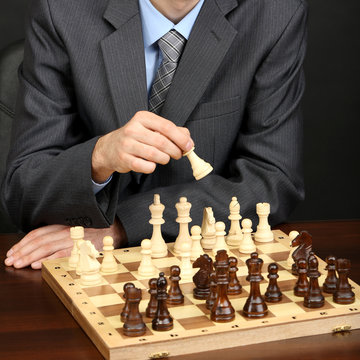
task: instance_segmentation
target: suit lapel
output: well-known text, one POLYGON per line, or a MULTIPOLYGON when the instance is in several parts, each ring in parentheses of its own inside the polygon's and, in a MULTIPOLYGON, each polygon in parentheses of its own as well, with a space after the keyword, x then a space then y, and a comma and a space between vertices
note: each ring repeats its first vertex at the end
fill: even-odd
POLYGON ((143 38, 141 20, 137 1, 131 0, 110 0, 103 17, 117 29, 107 37, 101 41, 101 45, 107 77, 118 120, 118 127, 123 126, 138 110, 146 110, 148 106, 143 38))
POLYGON ((238 5, 236 0, 225 0, 219 1, 219 5, 213 0, 205 0, 204 4, 194 25, 191 35, 186 45, 165 102, 160 115, 174 122, 179 126, 183 126, 200 99, 205 90, 232 43, 237 32, 226 19, 224 15, 238 5))

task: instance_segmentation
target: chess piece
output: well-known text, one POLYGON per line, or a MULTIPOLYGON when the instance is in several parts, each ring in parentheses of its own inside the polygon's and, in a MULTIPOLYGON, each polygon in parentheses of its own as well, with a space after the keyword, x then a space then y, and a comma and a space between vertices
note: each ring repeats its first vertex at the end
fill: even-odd
POLYGON ((157 293, 157 279, 155 278, 151 278, 148 283, 149 287, 148 293, 150 294, 150 299, 148 305, 146 309, 146 316, 150 318, 155 318, 156 313, 157 309, 157 301, 156 297, 157 293))
POLYGON ((207 299, 210 293, 210 281, 209 277, 213 270, 213 262, 211 258, 206 254, 202 254, 193 264, 193 268, 201 268, 193 277, 193 281, 196 287, 193 289, 193 295, 195 299, 203 300, 207 299))
POLYGON ((211 310, 211 314, 210 317, 212 321, 219 322, 227 322, 232 321, 235 317, 235 311, 230 302, 227 296, 227 289, 229 282, 228 274, 229 270, 229 263, 228 256, 225 250, 219 250, 216 256, 215 269, 216 273, 217 293, 216 299, 211 310))
POLYGON ((168 296, 166 291, 167 287, 167 281, 165 277, 163 272, 161 272, 157 281, 157 297, 158 305, 155 317, 152 321, 152 329, 158 331, 167 331, 173 329, 173 320, 168 310, 166 302, 168 296))
POLYGON ((292 257, 293 252, 295 251, 296 247, 292 247, 292 240, 294 240, 299 234, 299 232, 295 231, 291 231, 289 234, 290 246, 290 250, 289 255, 287 260, 287 264, 290 269, 294 263, 294 261, 292 257))
POLYGON ((191 251, 191 260, 194 261, 200 256, 204 253, 203 249, 200 242, 202 238, 201 233, 201 229, 200 227, 196 225, 197 226, 192 226, 191 231, 192 246, 191 251))
POLYGON ((328 271, 327 276, 323 285, 323 291, 326 293, 335 293, 337 287, 338 279, 336 275, 336 257, 331 255, 327 257, 325 261, 326 261, 327 265, 325 269, 326 270, 328 271))
POLYGON ((161 225, 165 223, 163 218, 163 214, 165 207, 160 201, 160 194, 154 194, 153 204, 150 205, 149 208, 151 214, 151 218, 149 223, 153 225, 153 231, 151 239, 151 258, 159 258, 166 257, 168 253, 168 249, 164 239, 163 239, 161 231, 161 225))
POLYGON ((213 306, 217 296, 217 292, 216 273, 214 272, 212 272, 209 277, 210 292, 206 300, 206 308, 210 310, 211 310, 213 306))
POLYGON ((87 241, 82 242, 80 246, 79 259, 79 263, 81 271, 81 275, 80 279, 82 286, 93 286, 97 285, 101 283, 100 266, 101 266, 97 259, 99 255, 98 251, 96 250, 94 246, 90 241, 86 240, 87 241))
POLYGON ((336 259, 336 269, 338 273, 339 278, 336 291, 333 295, 333 302, 340 304, 352 304, 355 300, 355 295, 348 281, 349 271, 350 273, 351 264, 350 260, 346 259, 336 259))
POLYGON ((239 247, 241 242, 243 238, 243 234, 240 225, 241 216, 240 213, 240 205, 237 199, 237 197, 232 197, 232 201, 231 201, 229 206, 230 214, 228 218, 231 222, 231 224, 226 241, 229 246, 234 246, 239 247))
POLYGON ((249 219, 244 219, 241 224, 242 226, 243 235, 243 239, 241 243, 240 242, 239 252, 247 254, 252 253, 256 251, 256 247, 253 240, 251 235, 252 231, 252 221, 249 219))
POLYGON ((127 317, 129 312, 129 305, 127 293, 130 288, 135 288, 135 285, 132 283, 125 283, 123 287, 124 294, 123 297, 125 299, 125 303, 121 313, 120 316, 122 322, 125 323, 127 317))
POLYGON ((179 285, 179 281, 181 280, 180 274, 180 270, 179 266, 175 265, 174 265, 170 267, 170 276, 169 278, 170 282, 170 286, 168 292, 167 304, 174 305, 184 304, 184 297, 182 293, 181 289, 179 285))
POLYGON ((292 256, 294 263, 292 266, 292 272, 293 276, 298 274, 296 265, 298 260, 302 258, 306 260, 307 263, 309 258, 311 251, 312 253, 312 239, 311 235, 307 232, 306 231, 302 231, 296 238, 292 240, 291 246, 296 248, 293 253, 292 256))
POLYGON ((135 288, 129 288, 127 292, 127 298, 129 306, 129 310, 128 315, 125 320, 123 327, 123 332, 125 336, 129 336, 131 337, 144 335, 146 331, 146 326, 143 321, 141 313, 139 311, 139 304, 141 300, 141 289, 135 288))
POLYGON ((216 242, 214 247, 212 250, 214 256, 216 256, 217 252, 220 250, 224 250, 228 251, 229 249, 225 241, 225 237, 226 233, 225 230, 225 226, 224 222, 216 222, 215 226, 216 232, 216 242))
POLYGON ((242 290, 242 286, 241 286, 236 274, 238 270, 237 266, 238 262, 238 260, 234 257, 229 257, 229 283, 227 291, 228 296, 229 295, 236 295, 241 294, 242 290))
POLYGON ((278 271, 278 265, 275 263, 271 263, 268 267, 268 272, 269 284, 265 293, 265 301, 273 303, 278 302, 282 300, 282 294, 278 285, 277 282, 278 276, 279 278, 278 271))
POLYGON ((191 246, 190 244, 186 242, 182 244, 180 256, 181 256, 181 263, 180 265, 182 277, 184 279, 189 279, 193 276, 192 266, 190 258, 191 254, 191 246))
POLYGON ((324 298, 321 292, 320 285, 319 287, 318 279, 321 275, 318 269, 318 261, 313 252, 311 252, 308 259, 308 269, 307 273, 310 280, 309 283, 309 288, 304 298, 304 306, 310 308, 318 308, 324 306, 324 298))
POLYGON ((139 268, 138 269, 138 273, 140 276, 149 277, 155 274, 156 270, 153 264, 152 265, 151 252, 151 248, 152 244, 150 239, 145 239, 141 242, 141 246, 142 250, 141 251, 142 257, 139 268))
POLYGON ((216 232, 215 225, 216 221, 211 207, 205 207, 203 213, 203 217, 201 229, 201 233, 202 237, 201 244, 203 248, 204 249, 211 250, 214 246, 216 242, 216 232))
POLYGON ((305 259, 299 259, 297 262, 298 279, 294 288, 294 295, 296 296, 303 297, 307 294, 309 287, 309 282, 307 276, 307 263, 305 259))
POLYGON ((78 227, 71 227, 70 230, 70 236, 73 241, 73 248, 71 252, 71 256, 69 257, 68 266, 72 269, 76 269, 77 266, 79 261, 79 246, 78 242, 84 239, 84 228, 80 226, 76 226, 78 227))
POLYGON ((183 154, 183 156, 186 156, 190 162, 193 171, 193 175, 197 181, 208 175, 213 169, 211 165, 200 158, 195 154, 194 149, 196 148, 192 148, 191 150, 183 154))
POLYGON ((244 306, 243 311, 244 316, 252 318, 257 318, 266 316, 268 312, 267 306, 260 292, 260 283, 263 279, 263 276, 261 274, 261 270, 263 263, 262 259, 258 258, 258 254, 255 252, 251 254, 251 258, 246 260, 246 264, 248 268, 248 274, 246 280, 250 282, 250 293, 244 306))
POLYGON ((101 266, 101 271, 104 273, 113 273, 117 271, 118 267, 118 265, 114 256, 113 253, 114 248, 113 243, 113 238, 110 236, 105 236, 103 239, 103 253, 104 255, 103 260, 101 266))
POLYGON ((268 203, 258 203, 256 206, 256 211, 259 218, 259 223, 257 227, 257 230, 254 235, 255 241, 262 242, 262 243, 266 242, 270 242, 274 240, 274 236, 271 230, 271 228, 268 222, 268 218, 270 213, 270 204, 268 203))
POLYGON ((181 197, 179 201, 175 206, 177 210, 178 217, 176 218, 176 222, 179 223, 179 233, 176 239, 174 246, 174 251, 178 256, 181 252, 181 247, 184 242, 190 244, 190 248, 191 250, 192 241, 189 232, 188 224, 193 220, 190 217, 190 210, 192 205, 188 202, 186 197, 181 197))

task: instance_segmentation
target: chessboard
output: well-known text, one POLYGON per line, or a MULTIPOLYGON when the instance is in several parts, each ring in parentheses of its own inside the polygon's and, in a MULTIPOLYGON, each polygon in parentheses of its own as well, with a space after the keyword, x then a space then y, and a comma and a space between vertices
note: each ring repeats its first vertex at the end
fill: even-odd
MULTIPOLYGON (((138 275, 137 270, 141 261, 140 247, 114 250, 114 255, 118 263, 117 273, 102 275, 102 283, 96 286, 88 287, 80 285, 80 279, 76 272, 68 267, 68 258, 50 260, 43 263, 42 276, 106 359, 120 359, 124 360, 151 359, 201 352, 266 342, 360 328, 360 286, 349 280, 356 297, 355 302, 349 305, 334 304, 331 294, 322 293, 325 297, 325 305, 317 309, 310 309, 303 306, 303 298, 294 296, 293 291, 296 279, 287 264, 290 249, 288 236, 279 230, 274 230, 274 241, 267 243, 256 243, 258 255, 264 262, 262 269, 264 278, 259 286, 263 295, 268 285, 267 270, 268 264, 276 262, 279 268, 278 284, 283 294, 282 301, 278 303, 267 303, 269 312, 265 318, 249 319, 241 314, 250 289, 249 283, 245 280, 248 272, 245 262, 250 256, 241 253, 235 247, 230 247, 229 256, 235 256, 238 260, 238 276, 243 290, 240 295, 228 296, 236 312, 235 320, 227 323, 217 323, 210 320, 210 311, 206 308, 205 301, 195 299, 192 294, 194 286, 193 282, 181 280, 180 286, 185 297, 184 305, 168 305, 169 311, 174 320, 174 327, 171 331, 161 332, 152 330, 151 319, 145 316, 145 310, 150 297, 148 293, 148 279, 138 275), (139 337, 128 337, 124 335, 120 315, 125 301, 123 297, 123 285, 129 281, 142 290, 142 299, 139 307, 147 327, 146 333, 139 337)), ((168 257, 152 260, 158 271, 168 276, 170 266, 180 264, 180 259, 172 251, 174 244, 168 243, 168 257)), ((326 277, 325 262, 318 258, 320 273, 319 284, 322 285, 326 277)), ((199 269, 193 269, 194 275, 199 269)), ((206 252, 212 257, 212 252, 206 252)))

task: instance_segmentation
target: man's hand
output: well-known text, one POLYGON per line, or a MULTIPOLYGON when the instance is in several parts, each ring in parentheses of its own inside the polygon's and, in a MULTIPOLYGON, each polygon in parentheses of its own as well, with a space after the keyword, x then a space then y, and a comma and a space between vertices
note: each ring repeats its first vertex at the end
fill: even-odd
MULTIPOLYGON (((9 250, 5 262, 6 266, 13 266, 16 268, 22 268, 30 265, 34 269, 40 269, 44 260, 70 256, 71 251, 73 246, 73 242, 70 237, 70 227, 61 225, 48 225, 34 230, 29 233, 9 250)), ((85 240, 90 240, 98 250, 102 250, 102 241, 103 237, 109 235, 113 237, 114 241, 114 247, 124 247, 127 243, 126 234, 120 222, 117 219, 114 224, 109 228, 99 229, 89 228, 85 228, 85 240)))
POLYGON ((155 169, 157 164, 165 165, 171 160, 169 158, 180 159, 183 153, 189 151, 194 145, 187 128, 179 127, 170 121, 150 112, 144 111, 139 111, 134 116, 127 124, 120 128, 101 137, 98 141, 94 149, 92 156, 92 176, 93 180, 99 183, 105 182, 113 172, 125 173, 132 171, 143 173, 152 173, 155 169))

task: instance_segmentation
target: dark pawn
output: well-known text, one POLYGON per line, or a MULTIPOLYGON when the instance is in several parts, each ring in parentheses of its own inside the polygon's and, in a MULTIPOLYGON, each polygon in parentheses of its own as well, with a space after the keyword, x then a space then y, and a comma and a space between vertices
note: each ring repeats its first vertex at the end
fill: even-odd
POLYGON ((152 321, 152 329, 159 331, 167 331, 173 329, 173 320, 167 308, 166 300, 168 296, 166 291, 167 289, 167 281, 165 277, 163 272, 161 272, 157 281, 157 298, 158 304, 156 313, 155 317, 152 321))
POLYGON ((332 294, 336 291, 338 279, 336 275, 336 257, 331 255, 327 257, 325 261, 326 261, 327 265, 325 269, 326 270, 328 271, 327 276, 323 285, 323 291, 327 293, 332 293, 332 294))
POLYGON ((238 260, 234 257, 229 257, 229 266, 230 264, 229 271, 229 283, 227 293, 229 295, 236 295, 241 294, 242 290, 242 286, 241 286, 236 274, 238 270, 237 266, 238 262, 238 260))
POLYGON ((276 263, 270 263, 268 267, 268 272, 269 284, 266 291, 265 296, 265 300, 272 303, 281 301, 282 299, 282 293, 277 283, 277 278, 279 277, 278 272, 278 267, 276 263))
POLYGON ((124 335, 133 337, 134 336, 140 336, 146 333, 146 326, 139 311, 139 304, 141 300, 141 289, 133 288, 129 288, 127 291, 127 301, 129 305, 129 312, 124 324, 123 329, 124 335))
POLYGON ((261 296, 260 289, 260 283, 263 279, 263 276, 261 274, 261 270, 263 263, 262 259, 258 258, 258 254, 255 252, 251 254, 251 258, 246 260, 246 264, 248 268, 249 275, 247 276, 246 280, 250 282, 250 293, 248 298, 244 306, 243 311, 244 316, 249 317, 253 317, 257 318, 266 316, 268 312, 268 309, 263 297, 261 296))
POLYGON ((184 297, 181 290, 179 284, 180 279, 181 281, 180 272, 180 267, 176 265, 174 265, 170 267, 170 275, 169 280, 171 281, 170 286, 168 293, 167 304, 174 305, 183 304, 184 302, 184 297))
POLYGON ((148 293, 150 294, 150 299, 148 305, 146 309, 146 316, 149 318, 155 318, 156 313, 157 309, 157 301, 156 297, 157 293, 157 279, 155 278, 151 278, 148 283, 149 287, 148 293))
POLYGON ((307 294, 309 287, 309 282, 307 276, 307 264, 306 260, 302 258, 297 261, 298 277, 297 283, 296 284, 294 288, 294 295, 296 296, 303 297, 307 294))
POLYGON ((351 264, 350 260, 346 259, 336 259, 336 269, 338 273, 339 277, 338 285, 336 291, 333 295, 333 302, 340 304, 352 304, 355 300, 355 295, 351 288, 351 286, 348 281, 349 271, 350 273, 351 264))
POLYGON ((193 290, 193 295, 195 299, 205 300, 209 297, 210 291, 210 287, 209 278, 212 271, 213 273, 213 262, 211 258, 206 254, 202 254, 193 264, 193 268, 201 268, 193 277, 193 281, 196 287, 193 290))
POLYGON ((132 283, 125 283, 123 287, 124 294, 123 296, 125 300, 125 304, 121 313, 121 321, 124 322, 125 322, 129 312, 129 306, 127 297, 127 293, 128 289, 133 288, 135 288, 135 285, 132 283))
POLYGON ((310 280, 308 292, 306 294, 304 298, 304 306, 310 308, 318 308, 324 306, 324 298, 321 291, 318 281, 319 276, 321 275, 318 269, 318 261, 313 252, 311 252, 308 261, 308 276, 310 280))
POLYGON ((211 310, 216 299, 217 293, 216 272, 212 272, 209 277, 210 281, 210 292, 208 297, 206 300, 206 308, 210 310, 211 310))
POLYGON ((210 320, 217 322, 227 322, 232 321, 235 317, 235 311, 230 302, 227 296, 227 289, 229 282, 229 263, 228 256, 225 249, 217 251, 215 266, 217 289, 217 294, 216 299, 211 310, 210 320))

